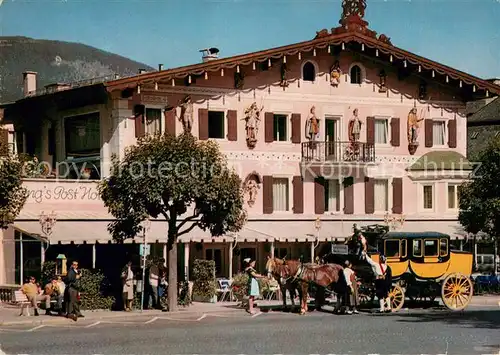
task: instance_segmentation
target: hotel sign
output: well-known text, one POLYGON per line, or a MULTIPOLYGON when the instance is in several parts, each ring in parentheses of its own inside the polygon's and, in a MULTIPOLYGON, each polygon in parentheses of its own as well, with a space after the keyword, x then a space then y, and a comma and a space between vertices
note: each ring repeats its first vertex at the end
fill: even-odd
POLYGON ((93 183, 63 183, 55 181, 52 183, 46 182, 41 184, 30 181, 23 184, 28 192, 28 198, 27 203, 38 204, 58 202, 94 202, 101 201, 99 193, 97 189, 97 184, 93 183))

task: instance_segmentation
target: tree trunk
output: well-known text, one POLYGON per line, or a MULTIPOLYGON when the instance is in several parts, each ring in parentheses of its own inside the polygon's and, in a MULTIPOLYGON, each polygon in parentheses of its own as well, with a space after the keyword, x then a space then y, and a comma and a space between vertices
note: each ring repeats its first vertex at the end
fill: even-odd
POLYGON ((169 242, 168 245, 168 302, 168 306, 169 312, 175 311, 177 308, 178 289, 177 284, 177 242, 173 243, 169 242))
POLYGON ((498 259, 498 237, 496 237, 494 243, 494 274, 495 276, 498 275, 498 266, 499 268, 497 257, 498 259))

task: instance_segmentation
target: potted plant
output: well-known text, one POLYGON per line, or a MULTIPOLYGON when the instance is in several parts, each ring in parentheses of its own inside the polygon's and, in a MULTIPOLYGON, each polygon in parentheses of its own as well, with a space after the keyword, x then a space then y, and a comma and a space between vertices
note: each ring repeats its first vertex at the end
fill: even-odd
POLYGON ((212 260, 204 260, 196 259, 193 264, 192 278, 194 283, 193 286, 193 300, 200 302, 208 302, 215 303, 217 300, 217 285, 215 275, 215 262, 212 260))
POLYGON ((91 175, 91 169, 89 168, 84 168, 86 169, 82 169, 81 173, 81 177, 84 179, 89 179, 91 175))
POLYGON ((234 276, 232 281, 231 288, 232 286, 233 295, 236 297, 237 301, 243 303, 245 298, 248 294, 248 275, 245 273, 239 273, 234 276))

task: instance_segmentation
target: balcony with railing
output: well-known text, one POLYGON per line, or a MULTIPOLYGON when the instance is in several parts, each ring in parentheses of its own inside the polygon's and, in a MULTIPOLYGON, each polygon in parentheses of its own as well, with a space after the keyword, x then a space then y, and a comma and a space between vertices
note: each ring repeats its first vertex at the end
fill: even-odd
POLYGON ((320 163, 324 162, 341 163, 369 163, 375 161, 375 148, 373 144, 371 144, 360 142, 353 142, 331 141, 327 142, 313 141, 302 143, 301 150, 302 162, 316 162, 320 163))

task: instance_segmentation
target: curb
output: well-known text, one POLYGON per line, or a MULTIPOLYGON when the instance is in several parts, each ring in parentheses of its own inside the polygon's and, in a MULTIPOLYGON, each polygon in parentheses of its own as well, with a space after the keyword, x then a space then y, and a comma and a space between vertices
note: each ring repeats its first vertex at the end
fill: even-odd
MULTIPOLYGON (((179 315, 208 314, 215 313, 240 313, 243 309, 221 308, 223 309, 200 311, 195 310, 191 311, 187 310, 180 310, 172 312, 165 312, 159 311, 144 313, 138 311, 134 313, 122 314, 115 314, 96 316, 94 317, 89 315, 85 320, 95 321, 110 320, 119 318, 123 318, 125 320, 129 320, 142 317, 144 318, 157 317, 162 315, 166 316, 179 315)), ((54 317, 53 319, 25 320, 0 322, 0 326, 19 325, 25 325, 27 324, 38 325, 68 323, 72 324, 76 322, 63 317, 54 317)), ((87 312, 91 314, 93 312, 87 312)))

